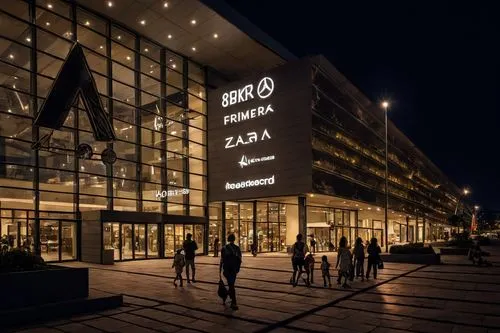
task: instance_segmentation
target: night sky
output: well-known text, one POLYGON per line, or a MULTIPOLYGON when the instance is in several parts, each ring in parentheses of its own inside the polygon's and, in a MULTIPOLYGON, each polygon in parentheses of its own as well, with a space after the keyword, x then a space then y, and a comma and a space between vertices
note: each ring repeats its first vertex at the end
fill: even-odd
POLYGON ((307 55, 324 54, 341 72, 374 102, 388 95, 394 104, 388 117, 459 187, 467 186, 473 191, 469 203, 500 211, 500 104, 498 95, 500 86, 500 32, 498 20, 499 5, 481 5, 477 2, 413 1, 331 1, 225 0, 234 8, 299 57, 307 55))

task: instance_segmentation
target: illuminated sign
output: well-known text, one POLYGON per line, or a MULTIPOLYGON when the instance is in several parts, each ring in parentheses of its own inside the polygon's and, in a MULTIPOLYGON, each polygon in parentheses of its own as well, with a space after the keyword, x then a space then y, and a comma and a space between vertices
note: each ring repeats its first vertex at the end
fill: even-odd
MULTIPOLYGON (((254 99, 254 84, 248 84, 244 86, 244 87, 226 92, 222 94, 222 107, 226 108, 227 107, 253 99, 254 99)), ((262 99, 266 99, 273 93, 274 89, 274 82, 272 78, 268 77, 263 77, 257 85, 257 96, 262 99)))
POLYGON ((159 190, 155 191, 155 196, 157 200, 159 200, 164 199, 168 197, 172 197, 176 196, 185 195, 189 194, 190 190, 187 188, 183 188, 181 189, 169 190, 165 190, 161 191, 159 190))
POLYGON ((208 120, 208 145, 209 201, 249 199, 304 193, 312 190, 311 111, 312 89, 310 66, 293 64, 279 67, 265 74, 234 83, 210 92, 208 99, 209 115, 208 120))

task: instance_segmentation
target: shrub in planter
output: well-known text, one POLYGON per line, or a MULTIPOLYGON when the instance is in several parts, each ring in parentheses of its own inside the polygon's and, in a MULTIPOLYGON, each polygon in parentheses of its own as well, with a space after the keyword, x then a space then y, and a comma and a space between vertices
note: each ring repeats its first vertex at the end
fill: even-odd
POLYGON ((44 269, 48 269, 48 267, 42 258, 25 249, 21 249, 17 248, 6 251, 0 251, 0 273, 26 271, 39 270, 44 269))
POLYGON ((391 254, 434 254, 434 250, 430 246, 425 248, 423 243, 410 243, 412 244, 399 245, 395 245, 391 246, 390 251, 391 254))
POLYGON ((482 236, 479 236, 477 239, 479 243, 480 246, 486 246, 490 245, 490 238, 482 236))

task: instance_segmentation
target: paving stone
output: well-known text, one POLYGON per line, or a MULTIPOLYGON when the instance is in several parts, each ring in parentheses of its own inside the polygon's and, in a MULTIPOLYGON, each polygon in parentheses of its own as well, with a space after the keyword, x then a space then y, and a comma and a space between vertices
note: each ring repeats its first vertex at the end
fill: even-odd
POLYGON ((91 333, 102 332, 102 331, 96 328, 90 327, 86 325, 79 323, 69 323, 71 324, 62 325, 56 328, 65 332, 72 333, 84 333, 88 332, 91 333))

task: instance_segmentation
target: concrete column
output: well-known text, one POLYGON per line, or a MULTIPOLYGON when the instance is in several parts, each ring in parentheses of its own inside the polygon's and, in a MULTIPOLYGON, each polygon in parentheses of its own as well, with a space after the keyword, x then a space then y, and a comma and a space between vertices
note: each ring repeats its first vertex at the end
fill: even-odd
POLYGON ((410 242, 409 237, 409 218, 410 217, 406 216, 406 227, 407 225, 406 232, 406 241, 409 242, 410 242))
POLYGON ((307 216, 306 197, 304 196, 299 196, 298 199, 298 219, 299 233, 300 233, 304 236, 304 240, 308 239, 307 238, 307 216))
POLYGON ((226 243, 226 201, 222 202, 221 222, 221 239, 220 241, 221 245, 225 245, 226 243))
POLYGON ((292 246, 296 240, 296 236, 299 232, 299 222, 298 205, 287 204, 286 213, 286 246, 292 246))

